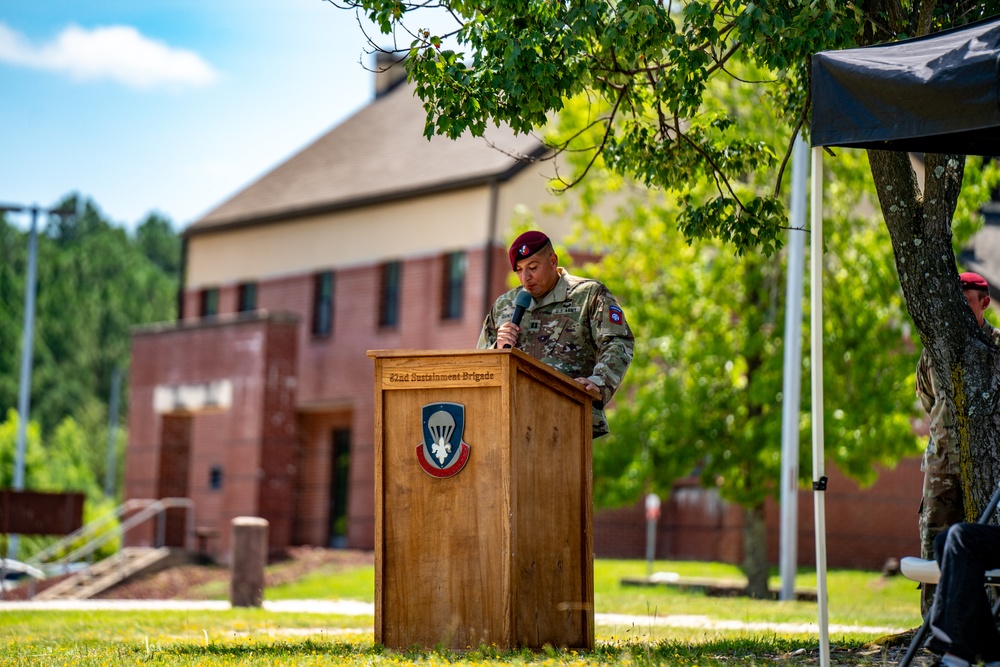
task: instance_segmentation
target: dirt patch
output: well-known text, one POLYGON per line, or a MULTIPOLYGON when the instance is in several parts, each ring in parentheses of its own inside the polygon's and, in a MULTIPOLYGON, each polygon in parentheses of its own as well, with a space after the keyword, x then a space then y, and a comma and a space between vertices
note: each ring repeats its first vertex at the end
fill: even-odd
MULTIPOLYGON (((96 596, 95 599, 204 599, 209 596, 201 592, 207 584, 216 582, 228 585, 230 572, 227 567, 211 564, 196 564, 192 563, 173 567, 162 571, 126 581, 96 596)), ((374 564, 374 552, 310 547, 294 547, 288 549, 285 554, 269 563, 265 573, 265 586, 274 586, 293 582, 319 568, 333 571, 374 564)), ((3 595, 6 600, 28 599, 28 586, 21 586, 3 595)), ((57 577, 38 582, 35 587, 35 594, 52 585, 64 577, 57 577)))
MULTIPOLYGON (((99 599, 204 599, 208 596, 201 592, 207 583, 229 583, 230 571, 228 567, 211 564, 186 564, 122 583, 95 597, 99 599)), ((281 557, 269 563, 265 572, 265 588, 293 582, 317 569, 322 568, 334 571, 373 564, 374 552, 310 547, 291 547, 281 557)))

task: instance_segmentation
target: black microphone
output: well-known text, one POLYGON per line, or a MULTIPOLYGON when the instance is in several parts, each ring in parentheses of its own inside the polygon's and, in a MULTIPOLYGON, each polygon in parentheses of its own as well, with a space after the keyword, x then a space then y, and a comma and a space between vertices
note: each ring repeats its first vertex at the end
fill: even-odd
MULTIPOLYGON (((513 314, 510 321, 514 324, 519 326, 527 307, 531 304, 532 298, 529 292, 522 289, 516 296, 514 302, 515 306, 513 314)), ((504 349, 510 348, 511 344, 505 344, 504 349)))

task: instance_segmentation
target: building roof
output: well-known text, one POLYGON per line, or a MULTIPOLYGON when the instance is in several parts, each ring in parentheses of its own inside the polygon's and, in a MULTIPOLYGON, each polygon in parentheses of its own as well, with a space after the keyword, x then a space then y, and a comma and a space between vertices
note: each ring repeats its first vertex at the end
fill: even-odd
POLYGON ((538 156, 543 152, 541 142, 533 136, 517 136, 507 127, 490 127, 481 138, 467 134, 454 141, 437 135, 428 141, 423 135, 425 112, 412 87, 404 82, 387 91, 355 114, 194 222, 185 232, 187 236, 209 231, 278 221, 304 215, 333 211, 508 178, 528 164, 514 156, 538 156))

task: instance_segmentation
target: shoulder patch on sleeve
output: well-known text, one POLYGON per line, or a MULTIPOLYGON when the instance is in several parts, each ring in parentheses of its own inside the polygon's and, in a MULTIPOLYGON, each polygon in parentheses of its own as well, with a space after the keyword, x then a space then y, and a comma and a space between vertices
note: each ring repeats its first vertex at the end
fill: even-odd
POLYGON ((608 310, 609 316, 609 320, 613 323, 619 325, 623 323, 624 319, 624 315, 622 310, 619 306, 615 305, 611 305, 608 310))

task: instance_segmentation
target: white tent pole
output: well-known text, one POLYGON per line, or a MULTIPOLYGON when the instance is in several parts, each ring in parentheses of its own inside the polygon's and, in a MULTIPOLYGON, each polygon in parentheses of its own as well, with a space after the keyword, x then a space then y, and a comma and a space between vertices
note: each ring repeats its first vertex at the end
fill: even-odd
POLYGON ((827 583, 825 508, 825 492, 826 486, 824 440, 823 367, 822 258, 823 251, 822 214, 823 179, 822 168, 822 147, 813 147, 812 160, 810 289, 811 295, 811 354, 813 474, 818 614, 820 638, 820 667, 830 667, 827 583))
POLYGON ((794 141, 792 160, 792 178, 787 270, 786 275, 786 315, 785 320, 782 425, 781 482, 780 503, 780 540, 781 600, 794 600, 797 569, 799 439, 799 420, 802 362, 801 345, 803 300, 805 228, 805 207, 809 153, 806 143, 799 134, 794 141))

